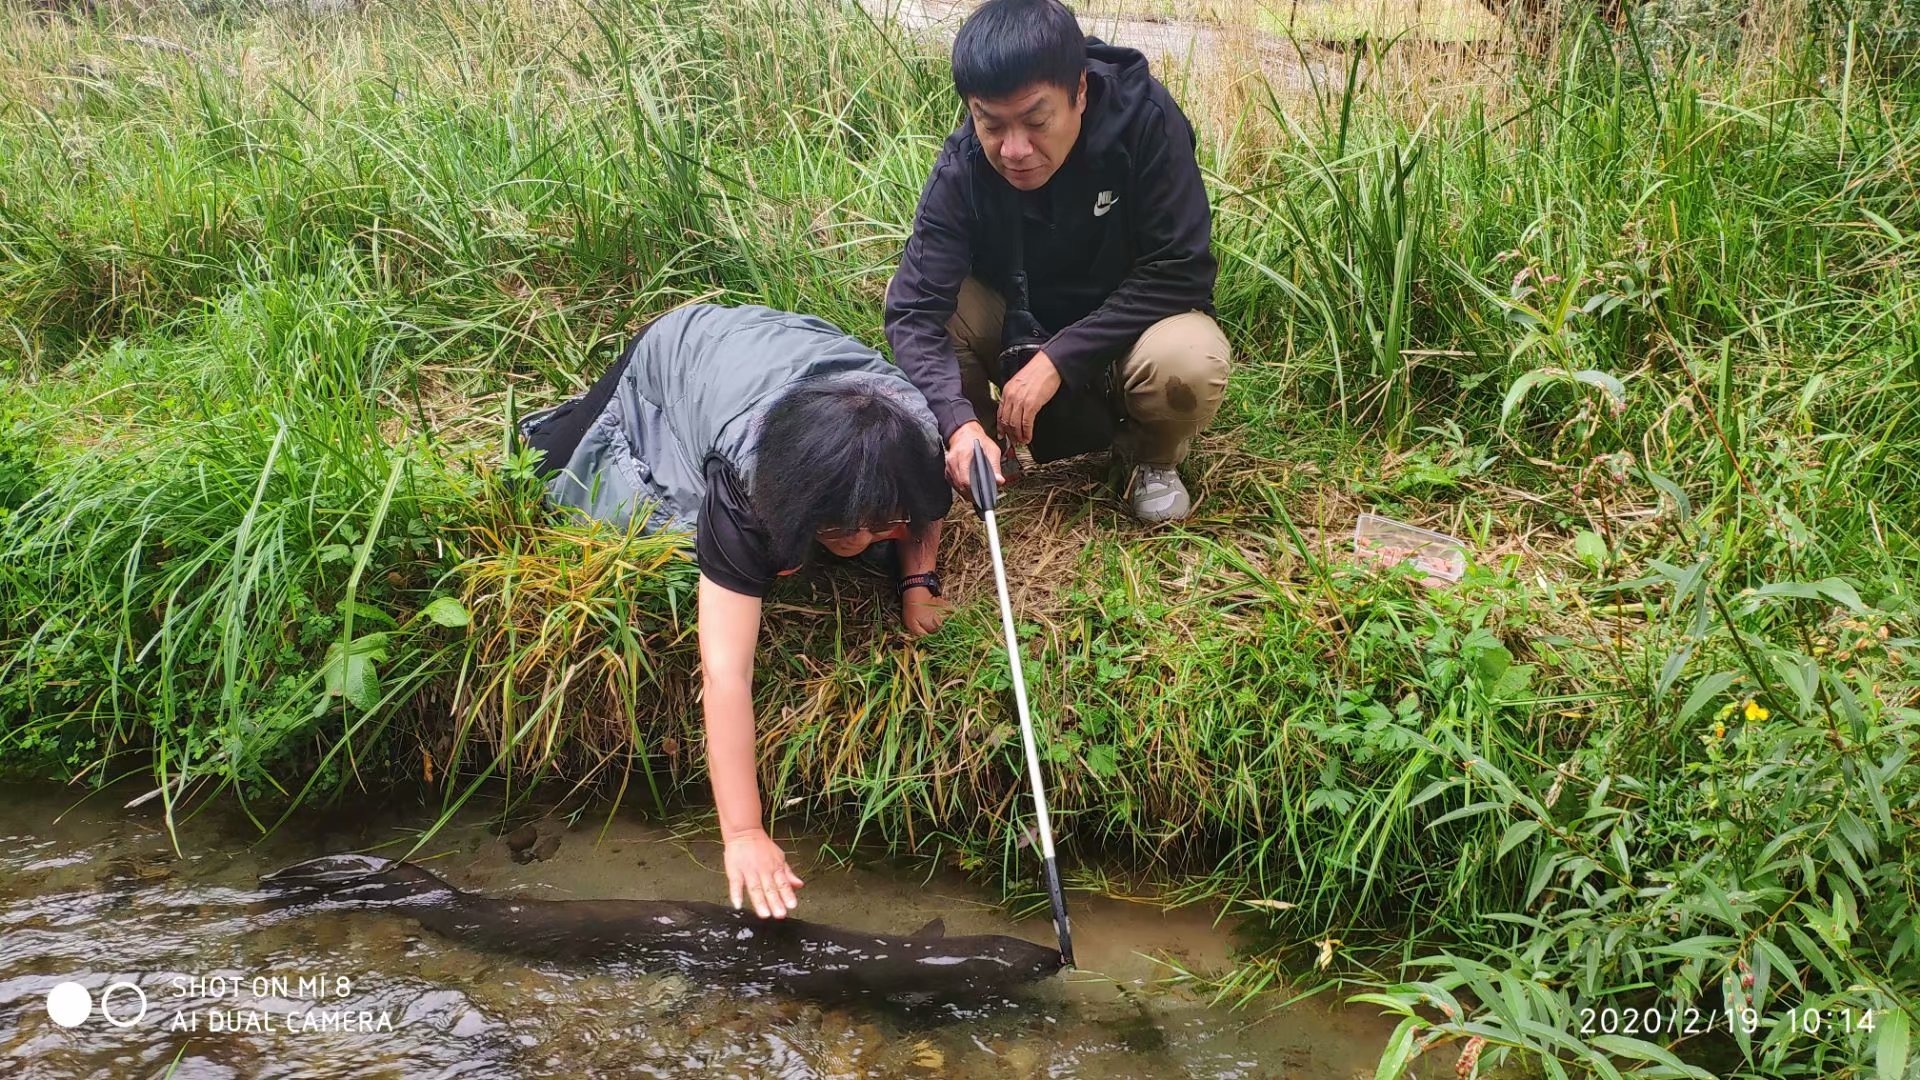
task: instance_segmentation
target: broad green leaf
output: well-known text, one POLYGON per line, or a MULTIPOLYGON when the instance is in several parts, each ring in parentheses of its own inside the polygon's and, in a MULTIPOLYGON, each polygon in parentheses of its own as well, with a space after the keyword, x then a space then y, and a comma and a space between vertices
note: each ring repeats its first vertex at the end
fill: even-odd
POLYGON ((1526 820, 1511 823, 1504 831, 1496 853, 1496 861, 1503 858, 1515 847, 1524 842, 1541 828, 1539 821, 1526 820))
MULTIPOLYGON (((1753 978, 1753 984, 1751 990, 1754 1008, 1765 1010, 1771 986, 1772 966, 1772 954, 1763 949, 1756 947, 1751 958, 1750 966, 1753 978)), ((1755 941, 1757 946, 1763 942, 1755 941)))
POLYGON ((1505 674, 1512 662, 1512 653, 1503 646, 1495 645, 1488 648, 1474 649, 1474 658, 1477 669, 1483 680, 1490 682, 1496 682, 1505 674))
MULTIPOLYGON (((1348 1005, 1364 1003, 1374 1004, 1392 1012, 1404 1015, 1410 1015, 1410 1002, 1402 995, 1370 992, 1351 995, 1345 999, 1348 1005)), ((1419 999, 1415 997, 1412 1002, 1419 1003, 1419 999)))
POLYGON ((379 688, 376 664, 387 658, 386 647, 387 633, 361 635, 348 643, 335 642, 330 645, 323 662, 324 684, 327 695, 342 697, 362 710, 369 710, 379 701, 379 688))
POLYGON ((1086 760, 1089 771, 1099 777, 1111 777, 1117 773, 1117 756, 1113 747, 1105 745, 1088 746, 1086 760))
POLYGON ((1815 585, 1802 582, 1776 582, 1754 589, 1751 595, 1754 598, 1791 597, 1805 599, 1820 599, 1821 593, 1815 585))
POLYGON ((1654 571, 1654 577, 1647 579, 1649 582, 1663 579, 1674 584, 1678 593, 1686 592, 1694 578, 1706 565, 1705 559, 1691 567, 1683 568, 1656 558, 1648 560, 1648 567, 1654 571))
POLYGON ((1379 1060, 1374 1080, 1396 1080, 1404 1072, 1412 1052, 1415 1032, 1426 1023, 1418 1017, 1406 1017, 1395 1029, 1379 1060))
POLYGON ((1558 368, 1541 368, 1524 373, 1516 379, 1509 389, 1503 401, 1500 424, 1503 428, 1511 413, 1534 387, 1547 380, 1565 377, 1566 372, 1558 368))
POLYGON ((1845 580, 1837 577, 1830 577, 1816 583, 1815 588, 1821 594, 1847 608, 1851 613, 1860 614, 1866 610, 1866 606, 1853 586, 1845 580))
POLYGON ((1698 1067, 1685 1064, 1666 1049, 1656 1044, 1641 1039, 1619 1034, 1600 1034, 1588 1038, 1590 1044, 1611 1054, 1636 1060, 1656 1062, 1676 1071, 1678 1075, 1713 1080, 1714 1074, 1698 1067))
POLYGON ((1561 865, 1561 860, 1548 845, 1537 854, 1529 879, 1526 900, 1527 905, 1531 906, 1538 898, 1561 865))
POLYGON ((1449 821, 1460 818, 1468 817, 1503 808, 1503 803, 1488 801, 1483 801, 1470 804, 1451 811, 1435 819, 1429 827, 1436 827, 1449 821))
POLYGON ((1733 684, 1737 677, 1736 673, 1720 672, 1705 676, 1697 683, 1676 717, 1676 722, 1685 723, 1706 706, 1721 695, 1733 684))
POLYGON ((1763 965, 1762 958, 1766 969, 1780 973, 1796 989, 1805 991, 1799 976, 1797 967, 1780 947, 1763 936, 1755 940, 1756 999, 1760 997, 1758 993, 1761 982, 1758 974, 1763 965))
POLYGON ((1655 694, 1656 698, 1664 698, 1683 671, 1692 654, 1693 646, 1689 644, 1670 655, 1664 663, 1656 683, 1655 694))
POLYGON ((1684 522, 1692 519, 1692 511, 1691 504, 1684 490, 1671 479, 1648 470, 1643 470, 1645 476, 1650 484, 1675 501, 1680 519, 1684 522))
POLYGON ((1581 530, 1575 535, 1574 548, 1576 556, 1589 566, 1597 569, 1604 564, 1609 554, 1608 547, 1604 539, 1598 533, 1591 530, 1581 530))
POLYGON ((1419 806, 1430 800, 1455 788, 1462 785, 1465 781, 1458 777, 1450 777, 1433 781, 1429 784, 1407 804, 1409 809, 1419 806))
POLYGON ((1694 614, 1688 631, 1689 636, 1696 641, 1704 639, 1708 632, 1714 610, 1710 602, 1710 585, 1703 574, 1685 594, 1676 594, 1674 601, 1674 610, 1677 615, 1683 603, 1692 605, 1694 614))
POLYGON ((1572 380, 1599 389, 1607 395, 1616 408, 1624 408, 1626 404, 1626 396, 1623 384, 1619 379, 1609 374, 1595 370, 1581 370, 1572 373, 1572 380))
MULTIPOLYGON (((1830 950, 1798 925, 1789 921, 1779 923, 1786 936, 1791 939, 1801 959, 1814 969, 1831 985, 1846 985, 1845 981, 1830 959, 1830 950)), ((1820 924, 1824 916, 1804 904, 1796 904, 1808 924, 1819 934, 1826 936, 1829 932, 1820 924)))
POLYGON ((471 614, 456 598, 449 596, 442 596, 429 603, 423 611, 424 615, 438 625, 451 628, 464 627, 471 623, 471 614))
POLYGON ((1799 709, 1804 714, 1810 707, 1818 680, 1818 670, 1816 666, 1793 653, 1782 650, 1772 653, 1768 658, 1777 675, 1796 695, 1799 709))
POLYGON ((1877 1011, 1874 1017, 1875 1026, 1874 1045, 1876 1071, 1879 1080, 1905 1080, 1909 1051, 1909 1019, 1904 1009, 1896 1007, 1877 1011))
POLYGON ((1509 702, 1523 696, 1529 687, 1536 666, 1529 664, 1513 664, 1488 691, 1491 698, 1496 701, 1509 702))
POLYGON ((350 600, 342 603, 341 608, 350 609, 357 618, 362 618, 392 626, 397 625, 396 620, 386 612, 377 607, 358 600, 350 600))
POLYGON ((1739 944, 1735 939, 1724 935, 1697 935, 1685 939, 1653 947, 1651 951, 1660 954, 1693 957, 1716 962, 1724 961, 1739 944))

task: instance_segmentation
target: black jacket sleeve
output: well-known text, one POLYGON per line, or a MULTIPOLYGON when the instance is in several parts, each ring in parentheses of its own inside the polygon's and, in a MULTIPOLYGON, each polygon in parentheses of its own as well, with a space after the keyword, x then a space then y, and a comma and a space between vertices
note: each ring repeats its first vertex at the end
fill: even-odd
POLYGON ((963 391, 958 360, 946 326, 956 309, 959 292, 974 263, 971 236, 973 210, 968 187, 968 165, 955 141, 947 142, 922 193, 900 266, 889 287, 885 304, 885 332, 896 362, 925 398, 939 426, 943 446, 956 429, 977 418, 963 391))
POLYGON ((1210 310, 1218 267, 1210 248, 1211 211, 1195 151, 1195 136, 1186 118, 1168 95, 1160 94, 1149 100, 1132 160, 1136 263, 1122 284, 1092 313, 1054 334, 1045 351, 1067 383, 1082 390, 1093 386, 1101 372, 1126 353, 1147 329, 1162 319, 1191 310, 1210 310))

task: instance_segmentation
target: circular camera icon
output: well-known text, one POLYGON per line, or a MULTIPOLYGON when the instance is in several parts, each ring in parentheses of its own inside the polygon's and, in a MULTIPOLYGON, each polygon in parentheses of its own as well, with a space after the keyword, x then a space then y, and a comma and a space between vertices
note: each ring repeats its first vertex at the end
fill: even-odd
POLYGON ((90 992, 81 984, 69 981, 58 984, 49 992, 47 1000, 47 1013, 54 1023, 63 1028, 74 1028, 85 1022, 91 1013, 93 1004, 90 992))
POLYGON ((127 981, 120 981, 109 985, 100 996, 99 1007, 102 1016, 108 1023, 121 1028, 130 1027, 140 1022, 148 1010, 148 1000, 144 992, 134 983, 127 981), (133 1011, 130 1006, 121 1007, 122 1015, 132 1012, 130 1018, 122 1019, 108 1009, 109 1001, 118 990, 128 990, 137 1000, 137 1011, 133 1011))
MULTIPOLYGON (((149 1006, 148 998, 137 984, 124 980, 110 984, 102 993, 98 1004, 101 1017, 113 1026, 125 1028, 139 1023, 146 1016, 149 1006), (110 1009, 109 1005, 118 994, 120 1000, 110 1009)), ((57 984, 47 995, 47 1013, 57 1026, 72 1029, 86 1022, 95 1008, 89 989, 80 983, 70 981, 57 984)))

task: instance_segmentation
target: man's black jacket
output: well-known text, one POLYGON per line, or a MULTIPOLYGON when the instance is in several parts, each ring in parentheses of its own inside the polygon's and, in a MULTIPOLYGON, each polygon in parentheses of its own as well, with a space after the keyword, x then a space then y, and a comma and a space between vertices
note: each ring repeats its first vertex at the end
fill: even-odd
POLYGON ((971 275, 1006 294, 1016 261, 1024 255, 1033 312, 1052 337, 1045 349, 1069 387, 1089 391, 1152 323, 1189 310, 1211 311, 1217 266, 1210 249, 1210 210, 1195 154, 1195 136, 1185 116, 1139 52, 1089 39, 1088 86, 1082 132, 1066 163, 1038 192, 1019 193, 991 167, 969 118, 948 138, 922 194, 912 232, 885 301, 886 332, 897 362, 927 398, 944 438, 976 416, 962 391, 958 363, 946 329, 964 279, 971 275))

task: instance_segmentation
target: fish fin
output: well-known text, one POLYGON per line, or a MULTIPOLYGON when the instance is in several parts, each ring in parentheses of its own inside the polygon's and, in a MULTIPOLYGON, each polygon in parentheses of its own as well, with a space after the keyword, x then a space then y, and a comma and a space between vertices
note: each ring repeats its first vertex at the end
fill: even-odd
POLYGON ((941 938, 945 936, 944 917, 936 917, 909 936, 915 938, 941 938))

